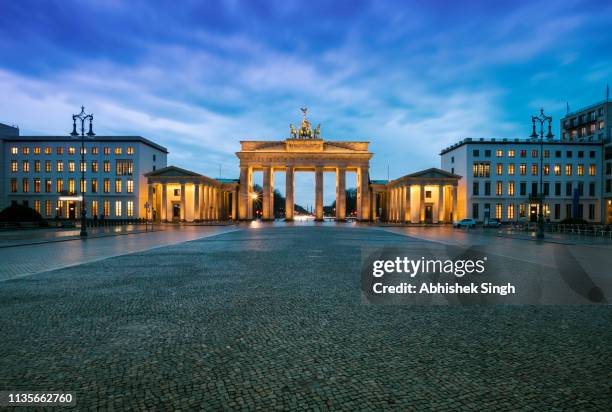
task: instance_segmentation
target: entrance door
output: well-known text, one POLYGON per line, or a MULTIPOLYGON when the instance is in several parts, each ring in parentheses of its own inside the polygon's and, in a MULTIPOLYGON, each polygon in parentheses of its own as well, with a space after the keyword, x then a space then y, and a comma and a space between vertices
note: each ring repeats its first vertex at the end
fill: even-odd
POLYGON ((431 205, 426 205, 425 208, 425 223, 432 223, 433 221, 433 206, 431 205))
POLYGON ((172 206, 172 220, 180 220, 180 204, 178 203, 173 203, 172 206))
POLYGON ((537 205, 530 205, 530 221, 533 222, 537 222, 537 205))
POLYGON ((76 217, 76 205, 74 201, 70 201, 69 204, 69 219, 75 219, 76 217))

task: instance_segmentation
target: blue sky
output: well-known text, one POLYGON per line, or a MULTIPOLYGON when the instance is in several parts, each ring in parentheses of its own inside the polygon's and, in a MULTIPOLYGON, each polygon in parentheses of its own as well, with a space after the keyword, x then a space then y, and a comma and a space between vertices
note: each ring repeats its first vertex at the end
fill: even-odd
MULTIPOLYGON (((99 134, 139 134, 169 147, 170 163, 216 177, 221 164, 223 177, 238 177, 236 155, 241 139, 281 139, 287 137, 289 124, 300 120, 299 107, 308 106, 312 123, 321 123, 323 139, 368 140, 375 155, 371 164, 371 178, 395 177, 439 164, 439 150, 464 137, 524 137, 530 133, 530 118, 542 105, 555 119, 555 134, 567 100, 573 109, 605 98, 605 86, 612 81, 612 3, 597 1, 494 1, 470 2, 436 1, 401 2, 385 1, 223 1, 77 1, 0 1, 0 122, 19 125, 23 134, 63 134, 71 131, 71 116, 82 104, 96 116, 95 131, 99 134)), ((298 203, 311 203, 313 178, 307 175, 296 178, 304 193, 296 193, 298 203)), ((326 204, 333 197, 331 179, 326 177, 326 204)), ((276 183, 284 189, 283 179, 279 176, 276 183)))

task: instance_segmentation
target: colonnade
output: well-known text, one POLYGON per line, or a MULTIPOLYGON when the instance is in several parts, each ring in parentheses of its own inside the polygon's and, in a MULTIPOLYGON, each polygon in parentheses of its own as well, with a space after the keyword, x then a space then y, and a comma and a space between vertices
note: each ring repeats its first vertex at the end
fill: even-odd
POLYGON ((457 203, 457 186, 441 183, 423 183, 419 184, 406 184, 390 186, 385 193, 384 212, 387 221, 401 223, 443 223, 450 222, 456 217, 457 203))

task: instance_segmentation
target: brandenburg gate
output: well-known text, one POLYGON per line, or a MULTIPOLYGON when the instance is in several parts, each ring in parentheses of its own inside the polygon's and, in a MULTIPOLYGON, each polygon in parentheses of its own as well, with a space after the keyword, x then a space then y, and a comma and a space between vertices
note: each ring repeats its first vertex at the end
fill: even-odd
POLYGON ((294 176, 296 171, 313 171, 315 176, 315 220, 323 221, 323 172, 336 172, 336 220, 345 220, 346 171, 357 172, 357 219, 368 220, 370 205, 369 174, 369 161, 372 156, 368 149, 368 142, 325 141, 320 137, 320 124, 314 131, 306 116, 307 109, 302 108, 303 117, 300 128, 296 129, 290 124, 290 137, 283 141, 241 141, 241 149, 237 154, 240 161, 240 181, 238 213, 239 220, 249 220, 253 218, 253 204, 251 200, 253 183, 253 171, 263 171, 263 187, 262 212, 264 220, 274 220, 274 171, 282 171, 286 173, 285 203, 286 220, 293 220, 294 208, 294 176))

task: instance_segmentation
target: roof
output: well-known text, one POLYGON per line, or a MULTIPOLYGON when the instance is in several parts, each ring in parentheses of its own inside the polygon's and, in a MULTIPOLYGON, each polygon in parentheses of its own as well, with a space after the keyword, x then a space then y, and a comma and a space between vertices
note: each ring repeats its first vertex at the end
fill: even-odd
POLYGON ((219 178, 213 178, 216 180, 220 182, 221 183, 239 183, 239 179, 220 178, 219 178))
POLYGON ((390 181, 388 180, 370 180, 370 184, 377 184, 384 185, 388 183, 390 181))
POLYGON ((143 175, 147 177, 162 176, 184 176, 199 177, 203 177, 200 174, 184 169, 174 166, 169 166, 149 172, 148 172, 143 175))
MULTIPOLYGON (((168 154, 167 148, 153 142, 152 141, 141 136, 99 136, 97 135, 92 138, 86 136, 86 141, 113 142, 130 142, 128 141, 140 142, 168 154)), ((47 141, 52 142, 71 141, 73 142, 79 140, 80 142, 80 136, 75 137, 69 136, 26 136, 22 135, 20 136, 11 136, 3 137, 3 140, 8 141, 47 141)))
POLYGON ((403 176, 396 180, 407 178, 455 178, 459 179, 461 176, 446 171, 438 168, 433 167, 427 169, 410 174, 403 176))
MULTIPOLYGON (((481 138, 476 139, 472 138, 465 138, 454 144, 441 150, 440 155, 445 154, 465 145, 474 144, 506 145, 511 144, 534 145, 539 145, 541 144, 539 139, 521 139, 517 138, 511 139, 504 138, 500 139, 493 138, 489 139, 481 138)), ((593 136, 593 140, 576 140, 570 141, 566 140, 554 139, 549 140, 545 139, 543 143, 545 145, 574 145, 597 146, 601 146, 602 140, 593 136)))

